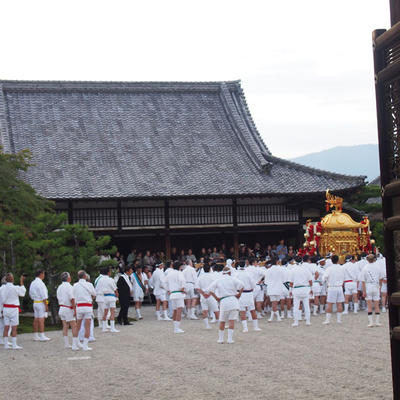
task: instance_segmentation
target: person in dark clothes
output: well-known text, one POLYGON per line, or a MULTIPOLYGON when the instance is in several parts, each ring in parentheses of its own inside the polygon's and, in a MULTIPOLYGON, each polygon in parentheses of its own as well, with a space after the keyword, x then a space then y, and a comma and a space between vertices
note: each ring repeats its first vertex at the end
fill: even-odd
POLYGON ((124 270, 125 272, 119 278, 117 282, 117 287, 119 295, 120 308, 120 312, 117 318, 118 324, 130 325, 132 324, 128 320, 128 312, 130 303, 130 299, 133 294, 133 288, 130 277, 133 271, 132 266, 126 266, 124 270))

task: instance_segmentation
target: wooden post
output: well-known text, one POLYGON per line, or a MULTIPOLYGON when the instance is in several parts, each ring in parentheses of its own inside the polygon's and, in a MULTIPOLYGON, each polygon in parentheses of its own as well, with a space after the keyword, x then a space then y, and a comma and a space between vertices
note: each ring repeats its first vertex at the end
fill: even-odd
POLYGON ((238 229, 237 208, 237 199, 233 197, 232 202, 232 212, 233 232, 234 253, 236 260, 239 256, 239 248, 238 229))
POLYGON ((398 0, 390 0, 390 10, 391 22, 391 26, 395 25, 396 23, 400 21, 400 1, 398 0))
POLYGON ((165 199, 164 202, 164 216, 165 224, 164 222, 165 228, 165 246, 167 260, 171 258, 171 250, 170 229, 169 208, 169 200, 165 199))
POLYGON ((68 224, 73 224, 73 209, 72 202, 70 199, 68 202, 68 212, 67 210, 68 218, 68 224))
POLYGON ((121 200, 117 200, 117 227, 118 231, 121 231, 122 229, 122 221, 121 204, 121 200))

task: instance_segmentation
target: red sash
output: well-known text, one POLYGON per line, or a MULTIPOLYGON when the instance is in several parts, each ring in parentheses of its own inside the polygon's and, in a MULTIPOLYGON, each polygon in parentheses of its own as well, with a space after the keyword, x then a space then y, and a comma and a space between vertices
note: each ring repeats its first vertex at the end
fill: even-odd
POLYGON ((19 305, 3 304, 3 307, 8 308, 18 308, 20 313, 21 311, 22 313, 22 311, 19 305))
POLYGON ((62 305, 60 303, 60 307, 65 307, 66 308, 73 309, 73 307, 72 306, 62 305))
POLYGON ((90 303, 78 303, 77 306, 80 307, 92 307, 92 304, 90 303))

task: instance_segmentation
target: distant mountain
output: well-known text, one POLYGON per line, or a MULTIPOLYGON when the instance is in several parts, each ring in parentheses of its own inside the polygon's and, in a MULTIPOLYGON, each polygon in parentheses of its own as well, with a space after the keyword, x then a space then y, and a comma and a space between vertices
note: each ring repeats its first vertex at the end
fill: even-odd
POLYGON ((348 146, 340 146, 336 147, 316 153, 312 153, 292 159, 294 162, 320 169, 348 175, 363 175, 367 176, 367 181, 370 182, 380 175, 379 164, 379 154, 378 145, 374 144, 362 144, 364 145, 348 146))

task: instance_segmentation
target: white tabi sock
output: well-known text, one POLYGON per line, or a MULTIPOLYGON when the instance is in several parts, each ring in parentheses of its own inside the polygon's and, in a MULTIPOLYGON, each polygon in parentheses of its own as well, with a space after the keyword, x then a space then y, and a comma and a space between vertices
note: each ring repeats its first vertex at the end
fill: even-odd
POLYGON ((86 350, 90 348, 88 346, 89 338, 84 338, 83 343, 83 349, 86 350))
POLYGON ((17 338, 16 337, 12 337, 11 339, 12 345, 13 347, 17 346, 17 338))
POLYGON ((165 319, 169 318, 168 315, 168 311, 166 310, 164 310, 163 313, 165 319))
POLYGON ((329 323, 331 319, 331 313, 326 313, 326 318, 325 322, 329 323))
POLYGON ((278 321, 282 320, 281 319, 279 312, 280 311, 276 311, 275 314, 277 318, 278 321))
POLYGON ((69 341, 68 336, 63 336, 64 340, 64 347, 68 348, 69 346, 69 341))
POLYGON ((354 303, 354 313, 357 313, 358 312, 358 308, 359 304, 358 303, 354 303))
POLYGON ((39 340, 40 338, 40 337, 38 332, 34 332, 34 338, 35 340, 39 340))
POLYGON ((160 310, 156 310, 156 315, 157 319, 161 319, 161 311, 160 310))
POLYGON ((248 329, 247 320, 242 320, 243 331, 248 331, 248 329))
POLYGON ((258 320, 253 320, 253 328, 254 330, 258 330, 259 329, 258 320))
POLYGON ((224 330, 219 330, 218 334, 219 336, 219 342, 223 342, 224 340, 224 330))
POLYGON ((2 345, 3 343, 6 348, 8 345, 8 337, 6 336, 7 337, 3 337, 3 340, 2 345))
POLYGON ((179 328, 179 321, 173 321, 174 331, 177 331, 179 328))
POLYGON ((378 324, 376 325, 380 324, 380 314, 375 314, 375 324, 378 324))
POLYGON ((142 317, 140 309, 136 309, 136 313, 138 318, 141 318, 142 317))
POLYGON ((228 343, 231 342, 233 342, 233 336, 234 330, 232 329, 228 329, 228 343))
POLYGON ((247 317, 249 321, 252 321, 253 320, 250 312, 247 312, 247 317))
POLYGON ((205 324, 205 326, 208 330, 210 328, 209 321, 208 317, 207 317, 203 319, 205 324))
POLYGON ((321 314, 322 314, 324 310, 324 307, 321 303, 319 306, 319 310, 321 314))
POLYGON ((369 316, 368 314, 368 319, 369 325, 371 325, 372 327, 373 323, 373 316, 371 313, 369 316))
POLYGON ((115 328, 115 321, 113 320, 110 321, 111 330, 114 330, 115 328))
POLYGON ((337 312, 337 322, 340 323, 341 323, 342 312, 341 314, 341 312, 337 312))
POLYGON ((316 314, 317 314, 318 308, 318 306, 317 305, 313 305, 313 313, 316 314))
POLYGON ((349 304, 346 304, 345 302, 344 307, 344 311, 347 313, 349 309, 349 304))
POLYGON ((107 321, 104 321, 103 319, 102 324, 102 329, 103 331, 107 331, 107 321))

